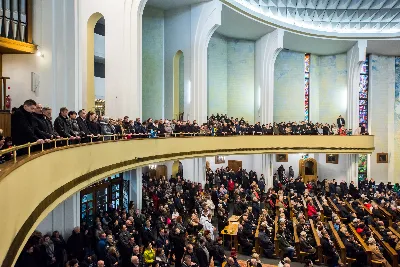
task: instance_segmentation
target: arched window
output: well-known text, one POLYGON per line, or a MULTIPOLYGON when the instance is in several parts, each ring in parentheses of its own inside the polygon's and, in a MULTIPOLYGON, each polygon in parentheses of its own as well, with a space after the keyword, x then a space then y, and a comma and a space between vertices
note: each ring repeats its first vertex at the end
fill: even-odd
POLYGON ((180 49, 175 55, 174 57, 173 64, 174 64, 173 69, 173 87, 174 91, 173 98, 173 117, 177 119, 183 119, 184 107, 184 57, 183 53, 180 49))

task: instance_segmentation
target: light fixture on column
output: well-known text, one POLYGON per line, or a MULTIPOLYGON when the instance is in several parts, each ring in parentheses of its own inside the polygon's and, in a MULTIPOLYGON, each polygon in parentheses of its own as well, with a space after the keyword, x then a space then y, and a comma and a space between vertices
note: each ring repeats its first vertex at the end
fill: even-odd
POLYGON ((44 55, 41 50, 39 46, 37 48, 36 56, 40 57, 44 57, 44 55))
POLYGON ((157 166, 158 165, 149 165, 149 169, 151 170, 155 170, 157 166))

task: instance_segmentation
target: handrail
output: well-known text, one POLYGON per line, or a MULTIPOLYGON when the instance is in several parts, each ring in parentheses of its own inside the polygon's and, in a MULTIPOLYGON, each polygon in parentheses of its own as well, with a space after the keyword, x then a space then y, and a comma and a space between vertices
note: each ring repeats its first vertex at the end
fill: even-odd
MULTIPOLYGON (((48 142, 42 143, 27 143, 22 145, 16 146, 11 147, 6 149, 0 150, 0 156, 12 154, 12 158, 15 164, 17 161, 18 154, 17 152, 22 149, 28 149, 28 157, 30 157, 32 148, 41 145, 41 149, 37 150, 42 152, 49 149, 45 148, 47 144, 52 146, 52 148, 56 148, 60 142, 66 142, 66 146, 70 146, 73 140, 81 140, 83 139, 69 138, 60 138, 56 139, 53 139, 48 142)), ((145 138, 146 139, 150 137, 149 133, 143 134, 117 134, 107 135, 87 136, 89 142, 74 144, 74 146, 78 146, 83 144, 92 143, 106 142, 111 141, 116 141, 120 139, 141 139, 145 138), (111 138, 107 141, 106 138, 111 138)), ((240 136, 238 135, 227 135, 215 136, 199 133, 173 132, 171 133, 166 133, 163 135, 153 137, 156 138, 165 138, 172 137, 176 138, 183 137, 215 137, 240 136)), ((259 135, 261 136, 278 137, 276 136, 283 137, 287 135, 259 135)), ((357 150, 357 148, 348 147, 349 150, 357 150)), ((337 148, 331 149, 344 149, 341 147, 337 148)), ((248 136, 254 136, 253 134, 248 136)), ((314 149, 320 149, 319 147, 314 149)), ((359 148, 364 150, 365 148, 359 148)), ((368 148, 370 150, 374 148, 368 148)))

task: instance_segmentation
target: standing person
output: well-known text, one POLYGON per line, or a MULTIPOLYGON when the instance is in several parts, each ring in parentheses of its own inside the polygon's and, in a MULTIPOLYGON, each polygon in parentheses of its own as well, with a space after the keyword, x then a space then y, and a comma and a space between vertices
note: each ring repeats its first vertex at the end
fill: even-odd
POLYGON ((69 259, 78 259, 79 261, 83 261, 84 255, 84 239, 80 232, 80 227, 76 226, 74 229, 71 236, 69 238, 67 242, 67 248, 69 259))
POLYGON ((147 247, 145 248, 143 256, 144 260, 144 262, 148 265, 152 265, 155 260, 155 253, 152 247, 152 243, 148 243, 147 247))
POLYGON ((35 133, 32 114, 36 108, 36 102, 30 99, 25 101, 23 105, 22 105, 12 114, 11 119, 11 133, 13 142, 16 146, 21 145, 28 143, 36 143, 43 144, 45 141, 37 136, 35 133))
POLYGON ((337 124, 339 129, 343 126, 345 126, 345 122, 344 117, 343 119, 341 115, 340 114, 337 120, 337 124))

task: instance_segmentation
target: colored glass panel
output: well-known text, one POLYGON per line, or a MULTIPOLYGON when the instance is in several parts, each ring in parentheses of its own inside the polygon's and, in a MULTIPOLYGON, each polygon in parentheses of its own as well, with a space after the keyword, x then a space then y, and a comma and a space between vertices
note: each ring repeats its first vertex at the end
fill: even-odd
POLYGON ((305 54, 304 59, 304 78, 305 76, 304 84, 305 104, 305 112, 304 110, 305 121, 309 121, 309 104, 310 84, 310 65, 311 55, 309 54, 305 54))
MULTIPOLYGON (((365 124, 368 128, 368 100, 369 78, 369 58, 368 55, 366 59, 363 63, 361 69, 359 87, 359 123, 365 124)), ((358 170, 358 178, 359 182, 366 179, 367 177, 368 166, 367 161, 368 155, 364 154, 359 155, 358 170)))

